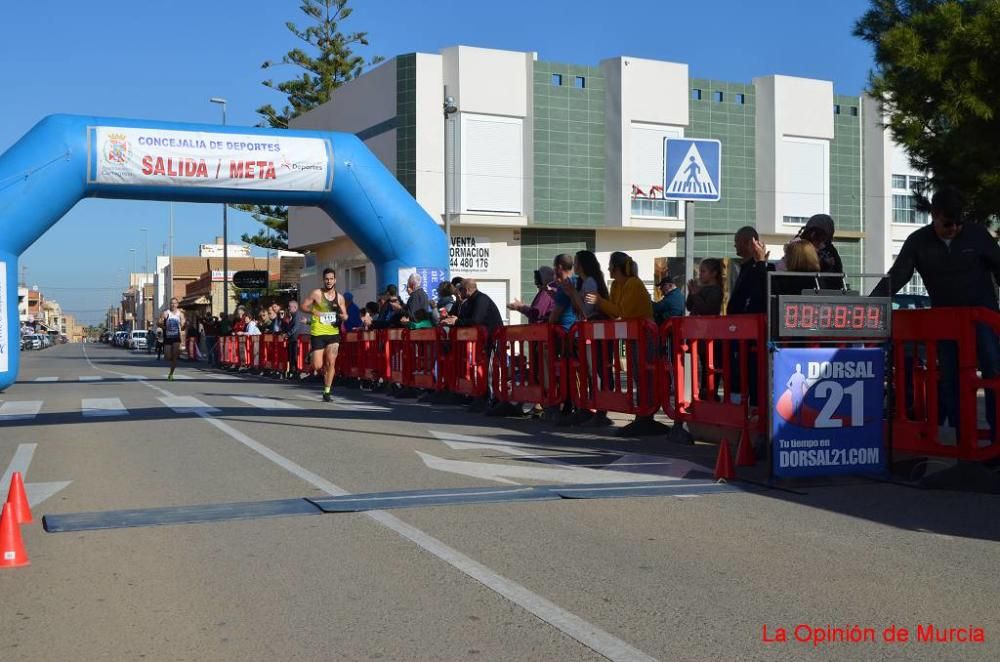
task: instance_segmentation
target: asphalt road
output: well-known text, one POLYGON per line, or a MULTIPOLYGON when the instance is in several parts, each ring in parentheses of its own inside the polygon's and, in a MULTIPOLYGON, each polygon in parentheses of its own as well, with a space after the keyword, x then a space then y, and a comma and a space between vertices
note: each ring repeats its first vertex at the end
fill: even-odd
POLYGON ((30 456, 29 491, 48 498, 34 505, 35 523, 22 528, 31 566, 0 571, 0 660, 800 660, 805 659, 1000 660, 1000 516, 1000 497, 855 481, 780 490, 738 483, 739 490, 644 498, 576 499, 444 506, 54 533, 41 530, 42 515, 320 497, 347 493, 672 479, 680 486, 701 483, 714 458, 714 446, 677 447, 662 440, 627 441, 525 421, 500 419, 341 389, 334 404, 321 403, 316 387, 228 375, 185 363, 173 383, 154 359, 102 345, 68 345, 24 354, 19 382, 0 396, 0 472, 30 456), (796 642, 798 625, 874 628, 876 642, 796 642), (984 629, 985 643, 917 642, 917 625, 984 629), (909 643, 885 643, 881 632, 892 624, 912 629, 909 643), (772 640, 785 627, 789 642, 763 642, 763 626, 772 640))

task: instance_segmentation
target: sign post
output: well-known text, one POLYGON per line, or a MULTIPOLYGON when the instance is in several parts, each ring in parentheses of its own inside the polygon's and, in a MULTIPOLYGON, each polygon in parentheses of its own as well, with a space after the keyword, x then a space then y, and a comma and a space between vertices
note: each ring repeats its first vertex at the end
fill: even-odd
POLYGON ((678 138, 664 138, 664 174, 663 199, 683 201, 685 208, 685 282, 694 276, 694 201, 717 201, 721 199, 721 142, 717 140, 678 138))
POLYGON ((819 289, 792 295, 770 296, 772 279, 812 277, 817 274, 770 273, 769 278, 769 396, 771 476, 778 479, 846 475, 880 475, 888 470, 888 446, 885 427, 886 363, 892 308, 890 298, 865 297, 819 289))

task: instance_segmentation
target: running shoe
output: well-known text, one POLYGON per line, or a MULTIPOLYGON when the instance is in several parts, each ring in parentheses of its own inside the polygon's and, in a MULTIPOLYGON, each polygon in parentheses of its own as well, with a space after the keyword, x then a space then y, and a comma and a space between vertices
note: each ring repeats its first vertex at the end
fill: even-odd
POLYGON ((322 398, 324 402, 332 402, 332 395, 329 393, 323 393, 323 394, 322 398))

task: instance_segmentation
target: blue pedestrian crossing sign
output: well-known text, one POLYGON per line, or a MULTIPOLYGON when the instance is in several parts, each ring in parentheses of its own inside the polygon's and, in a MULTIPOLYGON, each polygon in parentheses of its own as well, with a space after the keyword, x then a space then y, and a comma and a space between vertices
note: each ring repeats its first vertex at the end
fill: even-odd
POLYGON ((718 201, 721 197, 721 144, 719 140, 703 139, 668 138, 664 139, 664 199, 677 200, 718 201))

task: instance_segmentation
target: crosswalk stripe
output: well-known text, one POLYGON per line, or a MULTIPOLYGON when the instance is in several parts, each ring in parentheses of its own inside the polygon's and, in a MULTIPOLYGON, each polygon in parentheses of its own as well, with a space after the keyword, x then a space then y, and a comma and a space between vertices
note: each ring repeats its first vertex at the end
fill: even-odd
POLYGON ((274 399, 244 396, 233 396, 234 399, 254 407, 266 410, 282 410, 301 409, 299 406, 285 401, 274 399))
POLYGON ((104 377, 98 376, 80 376, 79 381, 83 382, 87 382, 102 381, 104 377))
MULTIPOLYGON (((174 381, 181 380, 192 380, 191 376, 175 373, 173 377, 174 381)), ((169 375, 164 374, 162 379, 167 379, 169 375)))
POLYGON ((221 411, 218 408, 212 407, 192 396, 171 396, 158 398, 164 405, 172 409, 177 413, 198 413, 200 412, 209 413, 221 411))
POLYGON ((60 377, 45 376, 47 377, 39 377, 34 380, 36 382, 58 382, 60 377))
POLYGON ((6 402, 0 405, 0 422, 18 420, 30 420, 35 418, 43 405, 43 401, 14 401, 12 402, 6 402))
POLYGON ((97 398, 95 399, 82 399, 81 408, 83 416, 88 417, 121 416, 127 415, 128 411, 119 398, 97 398))

